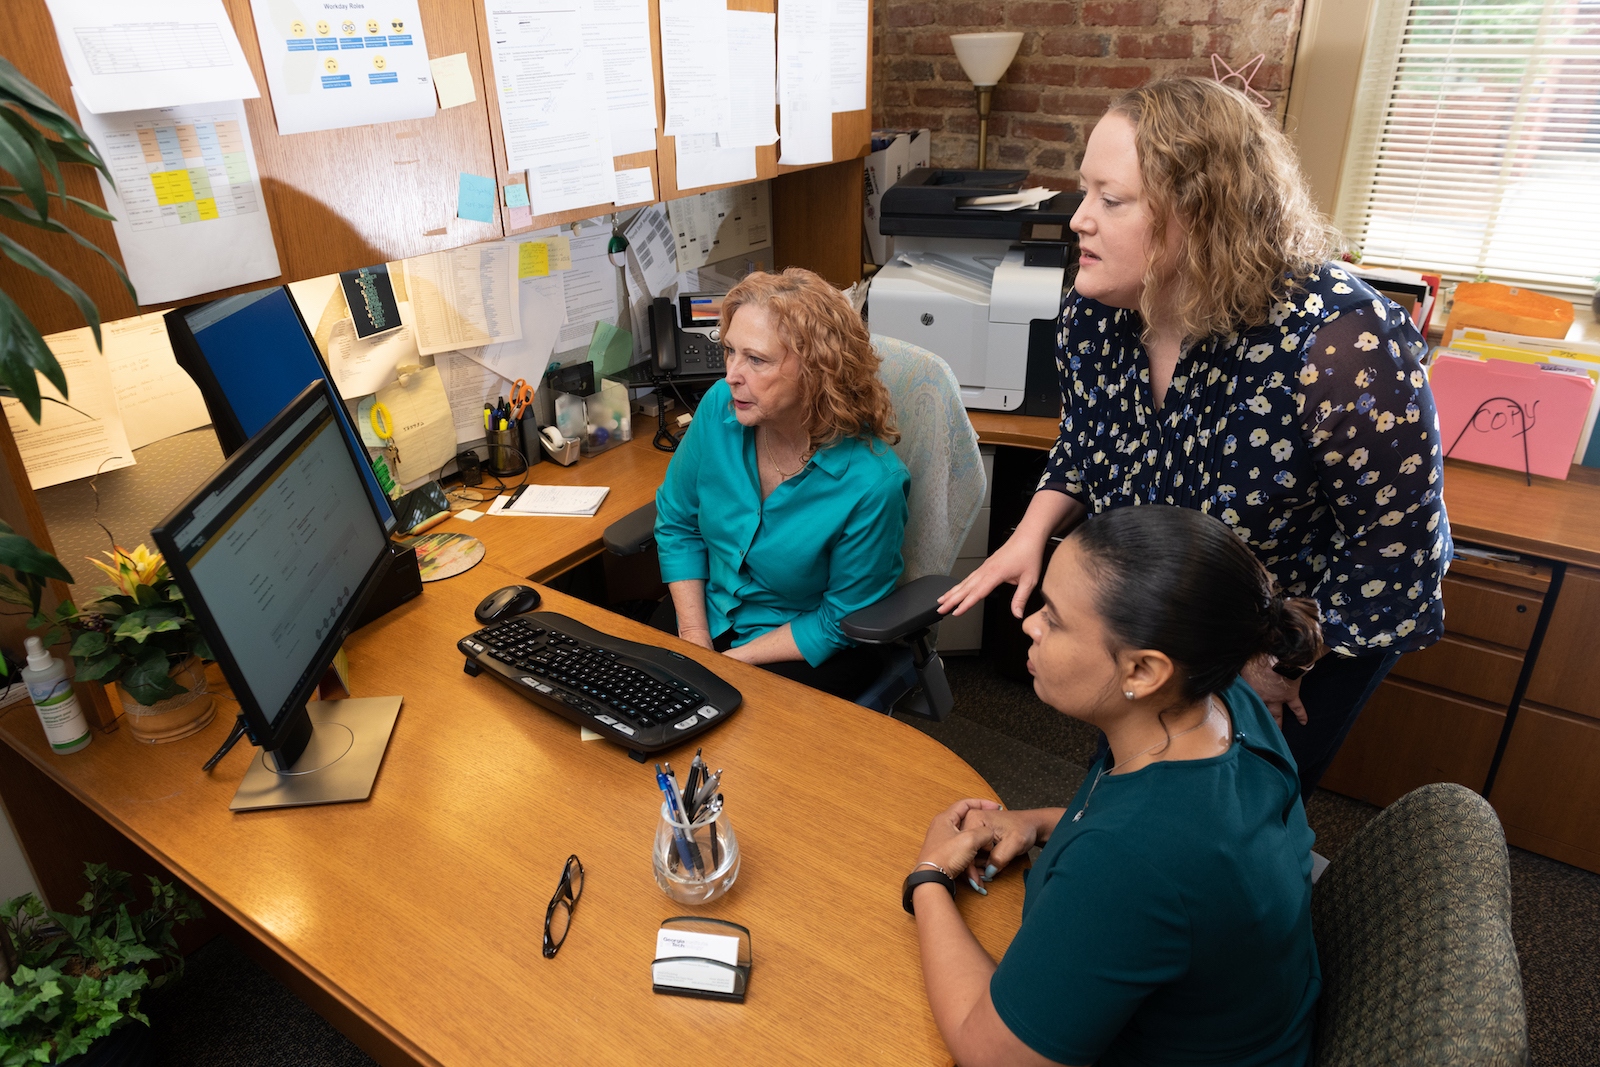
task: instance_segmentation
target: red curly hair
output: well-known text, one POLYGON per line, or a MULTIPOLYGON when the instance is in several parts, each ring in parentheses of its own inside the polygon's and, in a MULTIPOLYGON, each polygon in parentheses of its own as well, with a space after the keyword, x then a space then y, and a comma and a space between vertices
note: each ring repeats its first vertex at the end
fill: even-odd
POLYGON ((781 342, 798 357, 804 408, 803 422, 814 451, 848 437, 879 438, 892 445, 900 440, 888 391, 878 375, 880 360, 864 323, 842 293, 809 269, 791 267, 778 274, 755 272, 742 279, 722 300, 720 327, 725 336, 738 309, 746 304, 763 308, 772 316, 781 342))

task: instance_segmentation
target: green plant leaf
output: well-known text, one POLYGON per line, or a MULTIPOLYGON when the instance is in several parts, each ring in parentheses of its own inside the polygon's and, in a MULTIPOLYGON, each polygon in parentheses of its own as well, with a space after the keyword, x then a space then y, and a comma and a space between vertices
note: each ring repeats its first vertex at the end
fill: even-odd
MULTIPOLYGON (((21 113, 8 109, 0 108, 0 119, 9 124, 24 140, 35 157, 36 166, 48 174, 56 190, 65 190, 57 157, 50 148, 47 140, 39 130, 27 121, 21 113)), ((46 218, 48 211, 48 190, 40 216, 46 218)))
POLYGON ((63 143, 77 147, 89 158, 83 161, 95 166, 111 180, 109 171, 85 133, 71 117, 45 93, 27 79, 9 62, 0 57, 0 103, 11 103, 21 108, 42 127, 60 137, 63 143))
POLYGON ((75 659, 76 678, 81 681, 95 681, 110 682, 119 680, 117 672, 123 665, 122 657, 113 650, 109 650, 91 659, 75 659))
POLYGON ((43 140, 16 113, 7 109, 0 109, 0 116, 6 120, 0 123, 0 168, 8 172, 20 183, 36 212, 43 216, 48 215, 48 198, 41 165, 33 145, 33 139, 43 140), (16 128, 19 123, 33 135, 32 140, 16 128))
MULTIPOLYGON (((99 312, 91 298, 75 283, 31 251, 5 235, 0 233, 0 253, 20 265, 44 277, 72 299, 90 327, 96 342, 97 349, 103 349, 99 312)), ((54 377, 45 368, 39 368, 64 397, 70 398, 64 374, 56 364, 54 377)))
POLYGON ((189 690, 185 687, 168 676, 169 665, 165 654, 156 648, 147 648, 123 674, 118 684, 140 703, 147 706, 189 690))
POLYGON ((84 658, 92 658, 99 655, 107 649, 107 639, 105 634, 94 631, 84 631, 78 635, 71 646, 70 653, 75 659, 84 658))
POLYGON ((37 330, 4 291, 0 289, 0 379, 20 402, 33 420, 38 423, 41 411, 40 392, 35 371, 36 366, 54 362, 55 358, 37 330))

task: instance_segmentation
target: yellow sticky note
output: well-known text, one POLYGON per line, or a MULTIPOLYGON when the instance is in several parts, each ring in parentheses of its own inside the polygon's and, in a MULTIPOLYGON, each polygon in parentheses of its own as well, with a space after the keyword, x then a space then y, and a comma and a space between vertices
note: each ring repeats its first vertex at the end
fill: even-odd
POLYGON ((542 242, 525 242, 520 244, 518 278, 548 276, 550 269, 550 258, 548 246, 542 242))
POLYGON ((549 266, 551 270, 571 270, 573 266, 571 255, 569 238, 565 236, 553 236, 546 239, 549 249, 549 266))
POLYGON ((216 206, 216 202, 214 198, 209 198, 196 201, 201 220, 208 220, 218 218, 218 212, 216 206))
POLYGON ((187 169, 153 173, 150 177, 160 205, 167 206, 193 200, 194 196, 187 169))
POLYGON ((446 109, 474 102, 476 98, 474 86, 466 55, 460 53, 430 60, 430 66, 441 109, 446 109))

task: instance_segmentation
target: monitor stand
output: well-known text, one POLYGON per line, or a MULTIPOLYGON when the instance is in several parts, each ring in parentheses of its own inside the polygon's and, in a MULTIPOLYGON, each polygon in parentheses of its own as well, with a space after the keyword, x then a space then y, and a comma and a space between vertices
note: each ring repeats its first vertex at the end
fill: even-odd
POLYGON ((314 727, 311 739, 302 755, 288 771, 278 771, 267 753, 257 750, 229 808, 236 811, 328 804, 364 800, 369 798, 403 699, 397 696, 308 702, 305 707, 314 727))

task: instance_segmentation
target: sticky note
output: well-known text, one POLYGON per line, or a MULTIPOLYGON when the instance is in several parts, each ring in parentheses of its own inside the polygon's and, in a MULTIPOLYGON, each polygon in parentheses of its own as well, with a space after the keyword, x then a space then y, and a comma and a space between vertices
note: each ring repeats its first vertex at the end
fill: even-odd
POLYGON ((458 54, 431 59, 430 66, 441 110, 470 103, 477 100, 466 53, 458 54))
POLYGON ((461 172, 459 179, 458 206, 457 216, 463 219, 488 223, 494 222, 494 199, 495 183, 493 179, 461 172))
POLYGON ((513 230, 531 226, 531 211, 529 207, 513 207, 507 209, 507 228, 513 230))
POLYGON ((550 267, 551 271, 561 271, 573 269, 569 237, 562 235, 547 237, 546 242, 549 247, 550 267))
POLYGON ((529 202, 526 183, 517 183, 505 186, 504 191, 505 203, 507 207, 529 207, 529 202))
POLYGON ((545 276, 549 274, 549 262, 548 247, 542 242, 530 241, 519 244, 518 278, 545 276))

